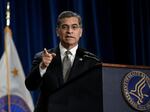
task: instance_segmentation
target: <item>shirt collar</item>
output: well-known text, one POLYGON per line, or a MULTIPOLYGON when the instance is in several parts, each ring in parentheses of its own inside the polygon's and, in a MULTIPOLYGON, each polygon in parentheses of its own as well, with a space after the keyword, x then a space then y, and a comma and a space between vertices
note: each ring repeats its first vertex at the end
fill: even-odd
MULTIPOLYGON (((60 42, 59 46, 61 55, 64 55, 65 51, 67 51, 67 49, 62 46, 60 42)), ((76 46, 69 50, 73 56, 75 56, 77 48, 78 48, 78 43, 76 46)))

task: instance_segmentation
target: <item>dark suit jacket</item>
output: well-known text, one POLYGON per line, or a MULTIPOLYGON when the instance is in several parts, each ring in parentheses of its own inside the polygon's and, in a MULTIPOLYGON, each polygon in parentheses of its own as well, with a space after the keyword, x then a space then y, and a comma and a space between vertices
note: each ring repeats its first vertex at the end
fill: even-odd
MULTIPOLYGON (((62 69, 62 65, 61 60, 59 47, 56 48, 54 48, 47 51, 51 53, 56 53, 56 58, 55 56, 51 63, 48 67, 46 72, 42 78, 39 71, 39 64, 41 61, 41 56, 42 52, 37 53, 34 58, 33 63, 33 65, 28 77, 26 78, 25 83, 28 90, 35 90, 40 89, 41 91, 36 108, 35 107, 35 112, 48 112, 49 97, 55 93, 55 92, 64 87, 68 83, 72 81, 78 77, 86 71, 94 66, 98 63, 100 62, 96 57, 95 55, 80 48, 78 48, 76 54, 73 65, 71 69, 70 74, 66 83, 65 84, 63 80, 62 69)), ((49 111, 52 112, 54 111, 49 111)))

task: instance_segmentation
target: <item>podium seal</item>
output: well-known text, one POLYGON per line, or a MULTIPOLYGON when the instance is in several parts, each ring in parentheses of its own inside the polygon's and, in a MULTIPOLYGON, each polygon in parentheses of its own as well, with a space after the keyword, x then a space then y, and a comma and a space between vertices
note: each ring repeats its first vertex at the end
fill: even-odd
POLYGON ((124 77, 122 81, 122 92, 125 99, 131 107, 135 109, 136 110, 141 111, 141 112, 150 110, 150 80, 148 76, 148 75, 143 72, 139 71, 133 71, 128 73, 124 76, 124 77))

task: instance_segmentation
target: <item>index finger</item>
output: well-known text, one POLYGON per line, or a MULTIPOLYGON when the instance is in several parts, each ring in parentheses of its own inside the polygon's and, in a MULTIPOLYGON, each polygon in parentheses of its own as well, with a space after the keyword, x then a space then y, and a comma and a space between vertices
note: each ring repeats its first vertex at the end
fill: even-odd
POLYGON ((44 48, 44 54, 48 54, 48 52, 46 48, 44 48))

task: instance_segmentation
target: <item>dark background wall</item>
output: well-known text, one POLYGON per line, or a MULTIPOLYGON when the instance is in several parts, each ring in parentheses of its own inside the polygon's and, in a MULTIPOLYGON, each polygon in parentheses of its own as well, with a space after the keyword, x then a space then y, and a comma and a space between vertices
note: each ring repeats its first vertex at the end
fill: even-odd
MULTIPOLYGON (((10 0, 11 10, 11 28, 13 32, 13 39, 17 49, 26 75, 28 75, 33 57, 36 52, 43 50, 44 47, 49 48, 56 47, 59 41, 55 34, 56 21, 57 17, 61 11, 67 10, 71 10, 76 12, 80 14, 83 20, 83 28, 84 30, 82 39, 81 37, 80 45, 83 47, 94 53, 105 62, 110 63, 126 64, 139 65, 143 65, 150 66, 150 0, 10 0)), ((5 20, 6 0, 0 0, 0 58, 4 50, 4 34, 5 20)))

